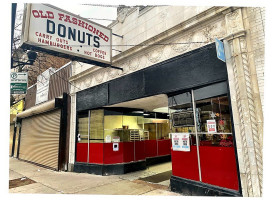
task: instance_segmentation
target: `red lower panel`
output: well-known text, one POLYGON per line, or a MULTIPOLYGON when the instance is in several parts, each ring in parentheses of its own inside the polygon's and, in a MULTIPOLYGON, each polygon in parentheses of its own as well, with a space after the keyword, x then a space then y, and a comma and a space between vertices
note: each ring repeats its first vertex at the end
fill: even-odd
POLYGON ((123 156, 123 162, 129 162, 134 161, 134 142, 123 142, 123 151, 124 149, 123 156))
POLYGON ((214 185, 231 189, 237 190, 239 189, 237 173, 236 160, 234 152, 234 147, 224 147, 204 146, 200 146, 199 150, 200 154, 201 171, 202 177, 202 182, 208 183, 214 185))
POLYGON ((145 142, 143 141, 135 141, 135 161, 144 160, 145 160, 146 156, 145 158, 145 142))
POLYGON ((176 176, 197 181, 199 181, 199 172, 198 168, 197 151, 196 146, 190 146, 190 152, 179 151, 175 151, 171 150, 172 168, 172 173, 175 177, 176 176))
POLYGON ((87 162, 88 147, 88 143, 77 143, 76 158, 76 162, 87 162))
POLYGON ((144 141, 145 143, 145 157, 156 157, 157 155, 157 141, 155 140, 146 140, 144 141))
POLYGON ((119 150, 117 151, 113 151, 113 143, 104 143, 104 164, 110 164, 123 163, 123 143, 120 142, 119 145, 119 150))
POLYGON ((89 152, 89 163, 91 163, 102 164, 103 162, 103 143, 90 143, 89 152))
POLYGON ((158 156, 169 155, 170 155, 171 151, 171 141, 170 139, 166 139, 164 140, 157 140, 158 144, 158 156))

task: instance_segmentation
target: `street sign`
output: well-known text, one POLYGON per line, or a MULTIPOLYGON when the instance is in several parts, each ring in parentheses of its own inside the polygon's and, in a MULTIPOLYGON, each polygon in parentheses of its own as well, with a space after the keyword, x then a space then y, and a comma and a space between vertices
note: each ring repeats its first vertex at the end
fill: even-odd
POLYGON ((27 89, 28 77, 28 73, 26 72, 19 72, 21 73, 16 72, 12 72, 10 75, 11 81, 10 89, 11 94, 26 94, 27 89))
POLYGON ((222 42, 216 38, 215 37, 216 50, 217 54, 217 58, 223 61, 224 62, 226 62, 225 55, 224 46, 223 42, 222 42))

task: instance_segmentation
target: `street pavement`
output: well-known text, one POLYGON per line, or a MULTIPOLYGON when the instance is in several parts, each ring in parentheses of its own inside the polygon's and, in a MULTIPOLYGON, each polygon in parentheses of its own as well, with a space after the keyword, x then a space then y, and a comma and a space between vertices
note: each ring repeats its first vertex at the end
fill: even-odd
POLYGON ((17 187, 10 188, 8 193, 33 194, 78 194, 111 195, 146 195, 181 196, 181 194, 171 192, 169 188, 169 180, 162 181, 157 184, 143 181, 137 179, 143 178, 163 172, 171 170, 171 163, 166 163, 152 166, 145 170, 135 172, 121 175, 102 176, 84 173, 66 172, 59 172, 47 169, 13 158, 9 158, 9 182, 18 183, 17 187), (27 183, 26 180, 31 181, 31 183, 27 183), (25 180, 25 186, 23 184, 25 180))

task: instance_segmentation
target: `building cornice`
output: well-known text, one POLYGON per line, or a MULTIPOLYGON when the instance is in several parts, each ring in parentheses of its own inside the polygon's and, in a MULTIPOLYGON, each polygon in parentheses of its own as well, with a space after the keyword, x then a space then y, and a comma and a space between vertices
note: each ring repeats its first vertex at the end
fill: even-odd
MULTIPOLYGON (((225 14, 234 10, 234 7, 212 7, 187 20, 155 36, 141 43, 137 46, 135 46, 117 55, 112 58, 113 64, 114 65, 126 58, 128 58, 141 52, 142 52, 147 49, 151 47, 150 46, 155 44, 160 43, 165 40, 167 40, 173 37, 182 32, 196 27, 204 22, 225 14)), ((70 81, 74 81, 98 71, 101 70, 101 67, 92 67, 73 76, 68 80, 70 81)))
POLYGON ((74 82, 72 81, 78 80, 88 75, 89 74, 93 73, 101 69, 101 67, 94 66, 90 67, 90 68, 79 73, 70 77, 69 80, 69 82, 74 82))
POLYGON ((234 33, 226 36, 227 37, 222 38, 224 39, 228 41, 229 41, 236 38, 241 37, 246 35, 246 30, 241 30, 239 31, 234 33))
POLYGON ((197 15, 161 33, 141 43, 137 46, 135 46, 117 55, 112 58, 113 64, 114 64, 122 60, 123 58, 128 57, 143 51, 149 48, 150 45, 156 44, 161 42, 164 40, 170 39, 172 37, 183 31, 186 31, 197 26, 202 23, 216 17, 220 15, 225 15, 226 11, 231 11, 232 7, 211 7, 205 11, 200 13, 197 15))

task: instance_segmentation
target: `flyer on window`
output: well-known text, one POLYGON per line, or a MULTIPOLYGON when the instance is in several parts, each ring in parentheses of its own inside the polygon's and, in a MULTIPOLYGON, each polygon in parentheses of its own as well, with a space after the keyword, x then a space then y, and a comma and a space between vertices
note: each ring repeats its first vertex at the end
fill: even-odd
POLYGON ((173 151, 190 151, 190 144, 189 137, 189 133, 172 133, 172 147, 173 151))

